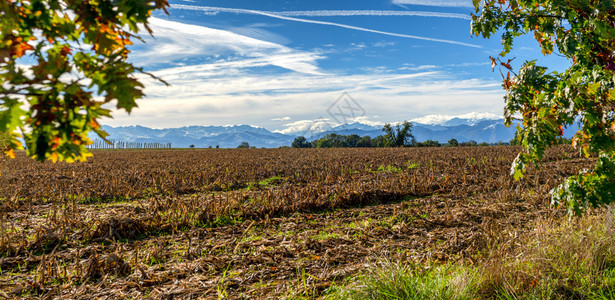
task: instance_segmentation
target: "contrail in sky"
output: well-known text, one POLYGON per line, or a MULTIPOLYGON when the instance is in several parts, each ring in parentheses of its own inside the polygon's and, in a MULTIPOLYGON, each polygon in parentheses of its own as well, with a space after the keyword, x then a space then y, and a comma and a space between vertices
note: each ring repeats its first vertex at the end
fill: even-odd
POLYGON ((465 7, 474 8, 472 1, 466 0, 393 0, 393 4, 419 5, 426 6, 449 7, 465 7))
MULTIPOLYGON (((392 36, 445 43, 459 45, 477 48, 481 48, 481 46, 456 41, 433 38, 404 34, 394 33, 355 26, 337 23, 322 21, 296 18, 283 15, 284 13, 288 13, 292 15, 297 15, 304 12, 271 12, 245 9, 227 8, 219 7, 199 6, 175 4, 171 4, 171 8, 176 9, 181 9, 208 12, 219 12, 241 14, 249 14, 266 16, 283 20, 307 23, 332 26, 355 30, 375 33, 392 36)), ((314 16, 331 16, 334 14, 326 15, 322 12, 338 13, 339 17, 341 12, 357 13, 353 15, 361 15, 360 12, 364 15, 378 15, 376 14, 367 14, 370 12, 383 12, 382 16, 389 16, 383 13, 386 12, 398 12, 394 11, 319 11, 322 13, 317 15, 317 11, 306 11, 305 14, 310 13, 314 16)), ((411 14, 402 14, 406 15, 410 16, 411 14)), ((428 15, 420 15, 424 17, 428 15)), ((410 13, 414 12, 406 12, 410 13)))
POLYGON ((410 16, 431 17, 454 18, 458 19, 471 20, 470 15, 454 13, 427 12, 417 11, 405 11, 383 10, 316 10, 312 11, 292 11, 266 12, 282 16, 297 16, 320 17, 345 16, 410 16))

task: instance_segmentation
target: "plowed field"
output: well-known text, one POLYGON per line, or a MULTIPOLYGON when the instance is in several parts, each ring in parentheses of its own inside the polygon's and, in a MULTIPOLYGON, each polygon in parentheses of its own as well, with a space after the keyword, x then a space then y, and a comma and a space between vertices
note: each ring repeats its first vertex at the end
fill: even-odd
POLYGON ((563 211, 549 206, 549 191, 568 176, 592 165, 592 159, 583 159, 570 147, 560 146, 550 150, 540 167, 529 170, 524 180, 514 181, 509 175, 510 165, 521 148, 503 146, 491 147, 363 149, 214 149, 192 150, 118 150, 98 151, 85 163, 67 164, 37 163, 20 154, 16 159, 3 161, 0 185, 0 297, 28 297, 49 299, 144 298, 184 299, 318 297, 332 284, 365 269, 378 260, 406 261, 426 265, 446 261, 474 262, 488 245, 504 234, 517 234, 532 220, 562 215, 563 211))

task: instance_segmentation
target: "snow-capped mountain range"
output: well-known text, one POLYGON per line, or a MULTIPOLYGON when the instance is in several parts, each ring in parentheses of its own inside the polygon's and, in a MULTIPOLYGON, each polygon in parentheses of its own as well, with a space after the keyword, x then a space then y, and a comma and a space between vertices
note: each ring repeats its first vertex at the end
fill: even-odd
MULTIPOLYGON (((249 125, 215 126, 192 126, 176 128, 154 129, 141 126, 124 126, 120 127, 102 126, 103 130, 111 135, 107 138, 119 141, 149 143, 172 143, 173 148, 185 148, 193 145, 198 148, 214 147, 235 148, 243 142, 248 142, 250 146, 272 148, 283 146, 289 146, 297 136, 305 136, 310 140, 317 139, 331 133, 335 133, 344 135, 355 134, 362 136, 368 135, 374 137, 382 134, 382 125, 370 125, 356 122, 334 126, 325 131, 315 132, 308 131, 283 134, 283 133, 271 131, 265 128, 249 125)), ((417 141, 433 140, 445 143, 453 138, 461 142, 473 140, 479 143, 485 142, 489 143, 508 142, 514 137, 516 126, 506 127, 502 119, 486 118, 470 118, 457 117, 443 119, 427 124, 416 122, 424 120, 414 120, 412 132, 417 141)), ((570 128, 565 131, 564 137, 571 137, 579 129, 575 128, 570 128)))

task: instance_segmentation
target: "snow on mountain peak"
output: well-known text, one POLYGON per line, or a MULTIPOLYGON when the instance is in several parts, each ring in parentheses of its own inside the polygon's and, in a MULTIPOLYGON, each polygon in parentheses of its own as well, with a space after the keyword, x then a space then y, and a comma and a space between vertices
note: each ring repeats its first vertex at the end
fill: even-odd
POLYGON ((453 116, 449 115, 429 115, 418 118, 412 119, 411 122, 429 125, 455 126, 460 125, 474 125, 480 121, 487 120, 496 120, 504 118, 495 114, 487 113, 481 113, 473 112, 465 114, 453 116))

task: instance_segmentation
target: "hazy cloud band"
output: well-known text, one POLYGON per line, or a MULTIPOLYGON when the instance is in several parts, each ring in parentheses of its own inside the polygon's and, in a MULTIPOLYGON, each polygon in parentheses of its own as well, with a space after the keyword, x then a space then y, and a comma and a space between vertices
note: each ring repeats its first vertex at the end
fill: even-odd
POLYGON ((209 12, 218 12, 242 14, 250 14, 266 16, 283 20, 307 23, 332 26, 355 30, 380 34, 391 36, 437 42, 451 44, 477 48, 481 48, 481 46, 457 41, 433 38, 404 34, 394 33, 366 28, 343 24, 323 21, 303 19, 280 15, 280 14, 270 12, 244 9, 228 8, 218 7, 198 6, 174 4, 170 8, 209 12))

